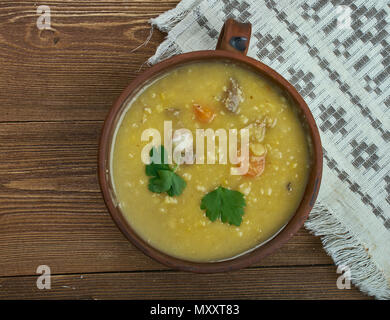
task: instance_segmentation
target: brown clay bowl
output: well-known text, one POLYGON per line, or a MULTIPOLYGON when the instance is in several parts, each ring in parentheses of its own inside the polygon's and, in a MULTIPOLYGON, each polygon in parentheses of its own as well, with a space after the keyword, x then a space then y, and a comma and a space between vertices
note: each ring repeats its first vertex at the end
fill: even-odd
POLYGON ((99 158, 99 180, 105 202, 113 219, 126 238, 147 255, 171 268, 201 273, 226 272, 246 267, 257 262, 274 251, 290 239, 301 227, 312 209, 318 193, 322 174, 322 148, 319 133, 313 117, 306 103, 293 86, 273 69, 256 60, 246 56, 251 30, 251 25, 236 22, 230 18, 224 25, 219 38, 216 50, 199 51, 178 55, 157 64, 140 75, 127 86, 110 110, 105 122, 100 141, 99 158), (296 212, 286 225, 272 238, 265 243, 248 252, 230 259, 214 262, 194 262, 182 260, 168 255, 151 246, 136 233, 127 221, 117 205, 110 174, 110 154, 113 142, 114 133, 127 102, 145 85, 160 75, 181 65, 194 62, 215 61, 229 61, 243 65, 264 76, 281 88, 298 109, 303 124, 311 141, 311 151, 312 161, 311 170, 304 195, 296 212))

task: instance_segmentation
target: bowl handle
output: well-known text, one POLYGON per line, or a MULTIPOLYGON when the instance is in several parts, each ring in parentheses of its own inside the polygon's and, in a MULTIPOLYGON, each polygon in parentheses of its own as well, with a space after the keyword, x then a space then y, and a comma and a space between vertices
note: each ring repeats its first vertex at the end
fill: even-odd
POLYGON ((241 23, 233 19, 228 19, 224 24, 220 33, 217 45, 215 50, 224 50, 232 52, 239 53, 246 55, 249 47, 249 43, 251 34, 251 23, 241 23))

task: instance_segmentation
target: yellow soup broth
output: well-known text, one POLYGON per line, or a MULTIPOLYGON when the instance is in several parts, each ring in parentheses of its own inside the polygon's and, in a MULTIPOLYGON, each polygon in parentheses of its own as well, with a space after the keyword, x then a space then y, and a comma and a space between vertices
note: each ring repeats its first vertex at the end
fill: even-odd
POLYGON ((115 135, 111 158, 112 177, 117 200, 123 213, 134 230, 152 246, 170 255, 187 260, 204 262, 228 259, 251 249, 271 238, 289 221, 301 201, 306 185, 310 168, 308 140, 295 109, 280 91, 259 75, 243 67, 231 63, 217 62, 204 62, 190 64, 177 68, 156 80, 131 101, 115 135), (181 195, 172 197, 165 193, 154 193, 148 190, 149 177, 145 174, 145 165, 141 159, 141 152, 149 141, 141 141, 142 131, 152 127, 159 130, 163 141, 164 123, 167 119, 172 121, 173 129, 186 128, 192 130, 195 144, 195 129, 200 128, 224 129, 250 127, 250 141, 265 157, 264 171, 258 176, 230 175, 231 164, 181 164, 175 172, 186 181, 187 185, 181 195), (240 191, 246 200, 241 226, 230 225, 218 219, 212 223, 200 206, 202 198, 219 186, 240 191), (233 112, 227 108, 227 99, 232 79, 239 87, 239 102, 237 110, 233 112), (205 106, 214 113, 210 123, 199 121, 194 112, 194 105, 205 106), (260 133, 256 128, 260 124, 260 133))

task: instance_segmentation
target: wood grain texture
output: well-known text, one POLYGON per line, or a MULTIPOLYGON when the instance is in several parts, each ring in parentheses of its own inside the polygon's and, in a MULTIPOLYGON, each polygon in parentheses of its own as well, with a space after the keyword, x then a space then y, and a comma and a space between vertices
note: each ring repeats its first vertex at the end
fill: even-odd
POLYGON ((155 31, 148 45, 135 49, 144 43, 151 30, 149 20, 174 6, 178 1, 109 1, 46 1, 42 3, 31 1, 9 1, 0 1, 0 88, 7 88, 0 96, 1 113, 0 121, 63 120, 103 120, 110 105, 123 89, 136 75, 142 64, 153 54, 156 47, 164 37, 161 33, 155 31), (39 30, 36 25, 37 18, 36 9, 41 4, 48 5, 51 9, 51 20, 52 30, 39 30))
POLYGON ((287 298, 367 298, 356 289, 338 290, 336 286, 337 273, 332 261, 323 250, 320 240, 303 229, 286 245, 253 267, 234 273, 215 275, 198 275, 173 271, 146 257, 123 237, 112 221, 102 199, 96 173, 98 141, 104 118, 111 104, 122 90, 145 66, 141 67, 165 36, 154 30, 150 43, 133 51, 148 38, 150 30, 149 19, 175 6, 178 1, 49 1, 44 2, 0 0, 0 298, 92 298, 96 299, 125 298, 287 298), (43 291, 36 289, 36 267, 42 264, 50 265, 53 275, 52 290, 43 291), (52 31, 40 31, 36 26, 36 7, 42 3, 52 8, 52 31))
POLYGON ((140 272, 64 275, 52 277, 51 289, 45 290, 39 290, 36 286, 36 277, 0 278, 0 298, 9 298, 40 299, 47 298, 76 299, 226 299, 360 299, 365 297, 355 288, 340 290, 335 286, 337 275, 333 266, 316 266, 314 267, 262 268, 248 269, 229 273, 203 275, 169 271, 161 272, 140 272))

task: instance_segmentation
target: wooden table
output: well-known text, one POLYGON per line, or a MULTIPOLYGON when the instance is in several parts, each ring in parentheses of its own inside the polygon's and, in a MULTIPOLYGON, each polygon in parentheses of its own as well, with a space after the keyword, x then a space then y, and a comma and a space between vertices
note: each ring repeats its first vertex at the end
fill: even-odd
POLYGON ((155 30, 149 44, 131 52, 146 40, 150 30, 148 20, 174 7, 178 1, 57 1, 49 0, 42 2, 28 1, 0 0, 0 260, 0 298, 58 298, 95 299, 203 298, 256 299, 292 298, 303 299, 363 299, 368 298, 353 287, 349 290, 341 290, 336 287, 337 274, 335 265, 322 248, 320 240, 303 229, 285 246, 258 264, 241 271, 224 274, 198 275, 171 270, 148 258, 128 242, 113 223, 104 204, 97 180, 97 155, 98 141, 104 118, 113 102, 122 90, 139 72, 140 67, 164 39, 164 34, 155 30), (49 265, 52 275, 51 290, 39 290, 36 285, 37 275, 36 270, 39 265, 49 265), (39 30, 36 25, 37 17, 36 8, 42 4, 50 6, 52 30, 39 30))

